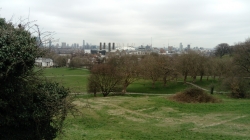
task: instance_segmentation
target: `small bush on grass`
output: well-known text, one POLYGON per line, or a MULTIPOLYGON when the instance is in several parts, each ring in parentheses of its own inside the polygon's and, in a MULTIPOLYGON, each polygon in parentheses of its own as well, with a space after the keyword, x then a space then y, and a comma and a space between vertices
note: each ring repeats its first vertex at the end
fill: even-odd
POLYGON ((220 102, 220 100, 206 93, 202 90, 197 88, 189 88, 182 92, 178 93, 171 97, 169 98, 175 101, 187 103, 215 103, 220 102))

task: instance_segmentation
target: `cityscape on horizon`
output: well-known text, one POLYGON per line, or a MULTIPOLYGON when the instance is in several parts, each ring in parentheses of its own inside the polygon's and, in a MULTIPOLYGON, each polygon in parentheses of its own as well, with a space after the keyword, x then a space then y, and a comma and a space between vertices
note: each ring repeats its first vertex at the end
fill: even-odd
MULTIPOLYGON (((208 49, 210 50, 214 48, 205 48, 196 46, 192 48, 191 47, 191 42, 190 44, 186 44, 186 48, 182 43, 182 42, 177 46, 173 46, 168 44, 167 47, 164 43, 164 46, 160 47, 161 46, 154 46, 151 44, 147 44, 145 45, 143 44, 136 46, 135 43, 126 43, 128 44, 123 43, 119 43, 111 42, 113 43, 115 44, 115 48, 119 50, 133 50, 137 48, 145 48, 149 47, 154 48, 165 48, 163 49, 172 48, 176 48, 180 50, 187 49, 208 49)), ((57 42, 56 42, 53 44, 51 40, 48 41, 43 43, 42 42, 40 46, 44 47, 55 48, 71 48, 88 49, 99 49, 100 45, 90 44, 92 43, 85 42, 85 40, 82 41, 82 44, 76 43, 71 44, 71 45, 65 42, 61 42, 60 44, 57 42)), ((110 42, 106 42, 106 43, 110 43, 110 42)), ((103 42, 104 43, 105 45, 105 42, 103 42)), ((102 43, 101 41, 100 43, 102 43)))

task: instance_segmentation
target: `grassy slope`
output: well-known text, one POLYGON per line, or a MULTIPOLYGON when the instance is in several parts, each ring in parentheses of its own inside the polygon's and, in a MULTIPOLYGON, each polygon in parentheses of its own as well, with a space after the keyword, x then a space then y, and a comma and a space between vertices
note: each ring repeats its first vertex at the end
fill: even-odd
MULTIPOLYGON (((45 76, 49 79, 56 81, 60 83, 64 86, 70 88, 71 92, 86 92, 87 78, 89 74, 89 71, 85 69, 78 69, 60 68, 48 68, 43 70, 44 76, 45 76)), ((139 80, 130 85, 129 86, 127 90, 128 92, 145 93, 167 94, 171 94, 177 92, 179 92, 189 86, 182 83, 178 82, 169 82, 166 87, 163 87, 162 82, 158 81, 159 82, 156 82, 155 88, 152 88, 151 81, 147 80, 139 80)))
POLYGON ((141 139, 145 140, 150 139, 228 139, 226 140, 235 139, 250 139, 250 112, 249 108, 250 104, 249 100, 243 100, 229 99, 223 96, 223 102, 215 104, 185 104, 173 102, 166 99, 167 96, 144 96, 144 95, 133 97, 135 96, 114 96, 105 98, 101 97, 94 98, 86 96, 77 96, 75 103, 83 114, 75 117, 69 116, 66 121, 65 131, 65 135, 57 139, 85 139, 92 140, 99 139, 97 140, 116 139, 132 139, 136 140, 141 139), (89 108, 84 107, 88 103, 91 107, 89 108))
POLYGON ((88 75, 89 73, 90 72, 86 69, 78 69, 62 68, 47 68, 43 69, 44 71, 44 75, 47 76, 56 76, 71 75, 88 75))
MULTIPOLYGON (((77 116, 68 116, 65 122, 64 135, 57 138, 61 140, 76 139, 94 139, 92 140, 101 139, 136 139, 134 140, 143 139, 217 139, 250 139, 250 112, 249 108, 250 104, 249 100, 235 99, 230 99, 221 95, 213 95, 222 98, 223 102, 215 104, 183 104, 170 101, 166 99, 167 95, 163 96, 130 95, 122 96, 99 97, 95 98, 89 95, 77 95, 74 103, 76 104, 81 114, 77 116), (90 105, 90 108, 86 108, 85 105, 90 105)), ((87 76, 90 71, 78 69, 73 70, 65 68, 55 68, 53 69, 45 69, 44 73, 47 77, 60 82, 65 86, 71 88, 71 90, 78 92, 86 91, 87 76)), ((168 87, 163 87, 161 82, 157 82, 156 88, 151 88, 151 82, 146 80, 141 80, 136 82, 128 87, 128 92, 158 93, 159 94, 165 93, 169 94, 177 92, 186 88, 187 86, 180 82, 174 83, 176 82, 168 83, 168 87)), ((206 81, 200 82, 197 80, 196 84, 209 89, 209 85, 212 83, 216 83, 218 81, 206 81)))
POLYGON ((47 68, 43 70, 44 76, 48 77, 47 78, 52 80, 58 82, 64 86, 69 88, 71 91, 72 92, 86 92, 87 78, 89 74, 89 71, 85 69, 78 69, 60 68, 47 68))
POLYGON ((127 92, 143 93, 147 93, 164 94, 170 94, 178 92, 182 90, 183 90, 189 86, 187 85, 186 85, 181 82, 169 82, 166 87, 164 87, 162 82, 160 81, 156 82, 154 89, 152 86, 152 82, 148 80, 139 80, 128 86, 130 87, 127 88, 127 92))
MULTIPOLYGON (((89 71, 85 69, 79 69, 59 68, 47 68, 43 70, 44 76, 45 76, 49 79, 56 81, 60 83, 64 86, 70 88, 71 92, 78 92, 76 93, 82 92, 86 92, 87 78, 89 74, 89 71)), ((156 88, 152 88, 152 84, 150 80, 142 80, 144 79, 135 82, 128 86, 127 91, 127 92, 144 93, 166 94, 170 94, 178 92, 183 90, 188 87, 190 86, 188 85, 183 84, 183 79, 179 77, 179 82, 169 82, 166 87, 163 87, 163 85, 161 81, 156 82, 155 87, 156 88)), ((212 80, 212 78, 211 77, 208 81, 204 78, 202 82, 199 81, 199 77, 197 77, 197 81, 198 82, 194 83, 209 90, 212 83, 213 84, 217 85, 218 84, 218 80, 212 80)), ((188 76, 188 81, 192 81, 193 80, 189 77, 188 76)), ((218 86, 215 86, 215 90, 218 90, 218 86)))

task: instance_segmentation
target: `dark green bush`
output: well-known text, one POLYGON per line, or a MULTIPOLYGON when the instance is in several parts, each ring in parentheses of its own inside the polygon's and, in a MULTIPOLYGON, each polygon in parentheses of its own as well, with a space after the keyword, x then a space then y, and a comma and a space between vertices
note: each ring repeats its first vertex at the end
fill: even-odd
POLYGON ((63 87, 60 86, 56 83, 49 82, 41 78, 38 71, 34 69, 35 58, 41 55, 39 48, 37 46, 36 40, 26 28, 20 24, 16 27, 11 23, 7 23, 4 19, 0 18, 0 139, 9 140, 40 140, 44 139, 49 140, 54 139, 62 127, 62 123, 66 117, 68 109, 71 108, 71 104, 67 99, 69 91, 63 87))

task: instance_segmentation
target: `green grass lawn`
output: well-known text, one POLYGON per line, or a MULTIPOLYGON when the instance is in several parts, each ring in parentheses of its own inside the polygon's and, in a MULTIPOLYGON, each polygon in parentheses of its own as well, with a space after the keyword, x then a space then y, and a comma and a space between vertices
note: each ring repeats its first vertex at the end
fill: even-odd
MULTIPOLYGON (((49 79, 57 82, 64 86, 69 88, 72 92, 77 93, 86 92, 87 79, 89 74, 89 71, 85 69, 79 69, 59 68, 45 68, 47 69, 43 69, 43 74, 49 79)), ((170 94, 178 92, 183 90, 188 87, 190 86, 182 83, 184 82, 169 82, 166 87, 164 87, 161 81, 156 82, 155 87, 154 89, 152 86, 152 82, 149 80, 140 80, 133 83, 128 87, 127 92, 144 93, 166 94, 170 94)))
POLYGON ((87 75, 89 74, 89 70, 85 69, 74 69, 63 67, 61 68, 44 68, 43 71, 44 75, 47 76, 57 76, 72 75, 87 75))
POLYGON ((43 73, 46 78, 59 83, 65 87, 69 88, 71 92, 78 93, 82 92, 86 92, 87 79, 89 74, 89 70, 85 69, 79 69, 61 68, 45 68, 47 69, 43 69, 43 73))
POLYGON ((190 86, 186 84, 185 84, 182 82, 174 82, 176 81, 169 82, 168 81, 167 86, 164 87, 162 81, 158 81, 155 83, 155 87, 152 87, 152 82, 148 80, 139 80, 135 82, 128 86, 127 91, 128 92, 143 93, 147 93, 164 94, 171 94, 182 91, 183 90, 188 87, 190 86))
MULTIPOLYGON (((224 95, 218 94, 212 95, 222 99, 222 103, 216 103, 187 104, 174 102, 167 99, 169 95, 183 90, 190 86, 180 81, 176 82, 169 82, 164 88, 161 81, 156 82, 155 88, 152 88, 151 81, 147 80, 139 80, 130 85, 127 90, 129 92, 163 94, 159 96, 151 96, 151 94, 138 95, 130 94, 126 94, 122 96, 94 97, 90 94, 80 95, 74 95, 74 103, 80 112, 74 116, 70 115, 66 118, 64 128, 64 134, 57 137, 56 140, 112 140, 110 139, 123 140, 172 139, 202 139, 212 139, 216 140, 221 139, 229 140, 240 139, 250 139, 250 104, 249 100, 243 99, 232 99, 224 95)), ((83 69, 53 68, 44 69, 44 75, 49 79, 54 80, 60 83, 64 86, 70 88, 71 92, 86 92, 87 78, 89 74, 89 70, 83 69)), ((212 80, 206 81, 205 79, 201 82, 197 79, 196 84, 204 88, 210 89, 211 82, 217 85, 219 84, 218 80, 212 80)), ((190 77, 187 81, 191 82, 190 77)))
MULTIPOLYGON (((250 139, 250 112, 249 108, 250 104, 249 100, 235 99, 231 99, 223 96, 221 103, 195 104, 187 104, 174 102, 167 99, 168 95, 157 96, 143 95, 131 95, 121 96, 99 97, 95 98, 89 95, 77 95, 74 102, 81 113, 80 113, 74 117, 70 115, 67 118, 65 122, 64 135, 58 137, 57 140, 70 140, 68 139, 80 140, 84 139, 89 140, 109 140, 113 139, 120 140, 127 140, 172 139, 196 139, 212 139, 216 140, 221 139, 229 140, 240 139, 250 139), (87 104, 90 107, 86 107, 87 104)), ((222 97, 221 95, 217 95, 215 96, 222 97)))
MULTIPOLYGON (((57 82, 71 90, 71 92, 78 93, 86 92, 87 79, 89 74, 90 74, 89 70, 85 69, 80 69, 60 68, 45 68, 44 70, 43 68, 43 73, 47 78, 57 82)), ((179 77, 178 82, 173 81, 169 82, 168 82, 166 87, 164 87, 162 81, 157 81, 154 88, 152 86, 152 82, 149 80, 139 80, 135 82, 128 86, 127 91, 127 92, 142 93, 167 94, 171 94, 182 91, 183 90, 191 85, 183 84, 183 79, 179 77)), ((196 80, 195 84, 209 90, 212 84, 216 85, 215 86, 215 90, 220 90, 219 88, 219 84, 218 79, 213 80, 211 77, 208 81, 204 77, 203 81, 199 82, 199 77, 197 77, 197 82, 196 80)), ((187 80, 188 82, 192 82, 192 81, 191 77, 188 77, 187 80)))

